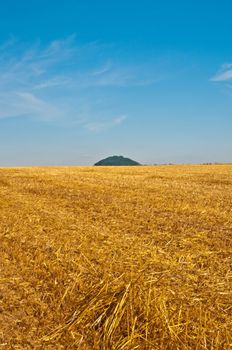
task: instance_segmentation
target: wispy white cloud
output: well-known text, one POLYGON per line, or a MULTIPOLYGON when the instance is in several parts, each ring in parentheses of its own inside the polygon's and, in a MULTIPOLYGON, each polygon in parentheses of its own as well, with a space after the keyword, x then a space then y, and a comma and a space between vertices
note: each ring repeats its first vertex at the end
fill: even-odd
POLYGON ((109 94, 108 87, 119 88, 134 86, 140 87, 152 84, 158 80, 150 66, 143 66, 133 63, 114 62, 105 48, 95 42, 84 45, 77 45, 75 34, 65 39, 55 40, 45 46, 38 41, 29 46, 19 42, 13 37, 5 43, 0 46, 0 118, 6 118, 22 116, 44 120, 61 122, 72 125, 78 125, 90 131, 101 131, 121 124, 126 118, 123 111, 117 106, 116 110, 109 107, 105 93, 109 94), (96 102, 97 98, 102 102, 96 102))
POLYGON ((106 65, 95 71, 91 74, 87 74, 81 77, 80 84, 84 87, 97 87, 101 88, 108 87, 131 87, 148 86, 160 81, 160 77, 154 75, 152 71, 152 67, 144 67, 137 64, 110 64, 106 64, 106 65))
POLYGON ((27 110, 27 115, 32 114, 33 114, 39 118, 43 117, 41 118, 48 120, 56 119, 60 116, 60 112, 58 108, 55 105, 45 101, 37 97, 33 94, 28 92, 17 92, 17 97, 18 95, 21 100, 21 106, 24 106, 25 110, 27 110))
POLYGON ((69 86, 71 83, 71 79, 66 77, 56 77, 54 78, 49 79, 38 83, 38 84, 33 86, 32 89, 36 90, 47 89, 57 87, 55 88, 59 87, 64 86, 62 87, 69 86))
POLYGON ((220 82, 224 82, 232 80, 232 65, 231 63, 227 63, 223 65, 222 66, 218 72, 211 78, 211 81, 220 82))
POLYGON ((17 92, 11 91, 13 92, 0 93, 0 119, 14 117, 20 117, 24 116, 31 117, 42 120, 47 121, 57 120, 58 118, 62 116, 60 111, 55 105, 48 103, 29 92, 17 92))
POLYGON ((98 132, 104 130, 109 129, 115 126, 119 125, 123 123, 127 117, 126 115, 122 115, 115 118, 108 120, 99 121, 91 122, 84 124, 84 127, 89 131, 94 132, 98 132))
POLYGON ((102 75, 109 71, 112 67, 112 64, 109 62, 108 62, 101 67, 95 70, 92 74, 93 76, 97 76, 102 75))

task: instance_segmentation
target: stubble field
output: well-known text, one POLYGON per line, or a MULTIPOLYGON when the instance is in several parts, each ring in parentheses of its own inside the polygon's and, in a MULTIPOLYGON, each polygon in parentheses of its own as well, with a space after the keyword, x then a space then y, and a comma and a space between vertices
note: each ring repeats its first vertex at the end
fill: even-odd
POLYGON ((0 349, 27 349, 140 350, 232 349, 232 246, 231 242, 232 228, 232 165, 194 165, 188 166, 118 167, 14 168, 0 169, 0 349))

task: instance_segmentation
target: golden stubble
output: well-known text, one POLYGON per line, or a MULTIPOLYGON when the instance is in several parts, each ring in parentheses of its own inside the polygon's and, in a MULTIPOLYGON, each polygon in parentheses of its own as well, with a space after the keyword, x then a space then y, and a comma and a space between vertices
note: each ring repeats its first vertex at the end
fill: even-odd
POLYGON ((232 345, 232 270, 232 248, 231 244, 232 224, 232 165, 222 165, 156 166, 152 167, 81 167, 0 169, 0 349, 82 349, 86 350, 177 349, 230 349, 232 345))

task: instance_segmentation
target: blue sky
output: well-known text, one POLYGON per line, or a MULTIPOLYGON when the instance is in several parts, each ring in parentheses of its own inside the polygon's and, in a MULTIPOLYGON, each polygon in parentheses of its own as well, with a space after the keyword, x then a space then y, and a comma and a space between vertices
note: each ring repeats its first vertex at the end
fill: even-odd
POLYGON ((37 165, 90 165, 104 157, 115 154, 128 156, 142 163, 170 163, 232 162, 232 24, 231 19, 232 1, 183 1, 119 0, 115 1, 33 0, 9 0, 0 5, 0 166, 37 165))

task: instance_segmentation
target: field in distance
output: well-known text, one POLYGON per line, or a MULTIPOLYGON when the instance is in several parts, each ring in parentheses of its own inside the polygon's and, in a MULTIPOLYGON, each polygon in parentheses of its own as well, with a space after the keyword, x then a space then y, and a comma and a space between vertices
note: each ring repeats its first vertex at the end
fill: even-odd
POLYGON ((72 167, 50 168, 16 168, 0 169, 0 349, 43 349, 124 350, 139 349, 143 350, 228 349, 232 348, 232 273, 231 269, 232 259, 232 165, 207 165, 136 167, 72 167))

